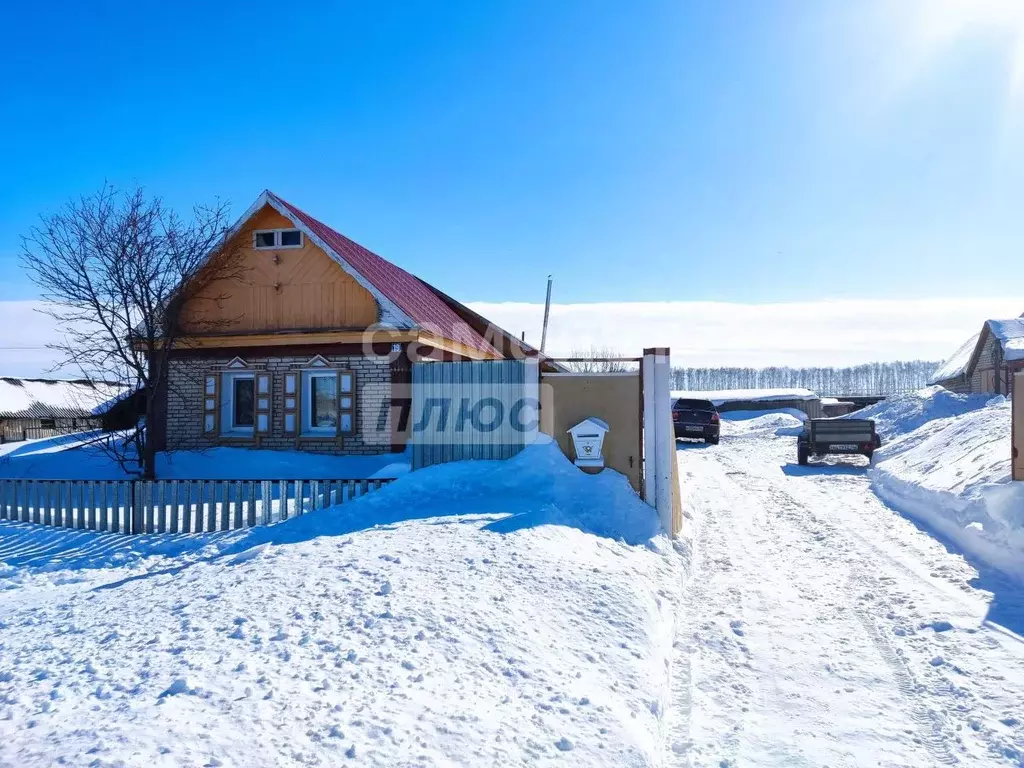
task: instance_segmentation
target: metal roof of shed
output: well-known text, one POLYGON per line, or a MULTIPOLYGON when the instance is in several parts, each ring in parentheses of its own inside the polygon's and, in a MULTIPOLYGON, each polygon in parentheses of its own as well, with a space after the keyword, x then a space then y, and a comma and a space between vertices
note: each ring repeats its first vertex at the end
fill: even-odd
POLYGON ((97 417, 105 413, 128 393, 124 387, 104 382, 93 382, 85 380, 61 380, 32 378, 0 377, 0 419, 79 418, 97 417))

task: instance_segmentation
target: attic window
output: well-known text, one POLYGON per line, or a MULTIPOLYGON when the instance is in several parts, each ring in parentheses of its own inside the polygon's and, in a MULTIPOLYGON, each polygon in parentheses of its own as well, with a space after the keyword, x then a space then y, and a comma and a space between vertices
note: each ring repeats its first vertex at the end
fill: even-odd
POLYGON ((277 229, 275 230, 262 230, 254 232, 254 247, 258 249, 297 248, 302 247, 302 232, 296 229, 277 229))

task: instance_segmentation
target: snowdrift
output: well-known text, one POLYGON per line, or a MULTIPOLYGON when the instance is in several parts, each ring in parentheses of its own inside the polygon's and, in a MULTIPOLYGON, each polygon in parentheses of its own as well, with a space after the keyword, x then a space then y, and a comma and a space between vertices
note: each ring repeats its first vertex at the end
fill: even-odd
MULTIPOLYGON (((227 447, 217 447, 206 450, 162 452, 157 455, 157 475, 162 479, 260 479, 270 477, 285 479, 338 478, 370 479, 399 477, 409 472, 409 456, 405 454, 386 454, 366 456, 334 456, 291 451, 277 451, 227 447)), ((101 432, 88 432, 0 445, 0 478, 35 479, 106 480, 131 479, 111 453, 104 450, 100 442, 118 438, 101 432)))
POLYGON ((900 437, 935 419, 958 416, 983 407, 994 398, 991 394, 964 395, 951 392, 939 386, 931 386, 915 392, 892 397, 839 418, 864 419, 875 419, 877 432, 887 441, 900 437))
POLYGON ((790 408, 780 408, 767 410, 726 412, 721 414, 723 433, 727 435, 743 434, 759 432, 769 432, 779 436, 797 435, 802 430, 803 421, 808 417, 801 411, 790 408))
POLYGON ((413 473, 362 499, 274 526, 235 533, 165 537, 128 537, 0 523, 0 765, 34 766, 69 765, 532 765, 651 766, 661 762, 674 623, 685 563, 657 532, 657 515, 636 497, 621 474, 584 475, 549 443, 533 446, 508 462, 461 462, 413 473))
POLYGON ((493 527, 497 530, 508 531, 519 528, 550 524, 575 527, 592 534, 624 541, 630 544, 649 544, 653 546, 661 531, 657 513, 637 496, 624 475, 608 468, 596 475, 586 474, 573 465, 550 438, 542 435, 540 441, 507 461, 472 461, 438 465, 415 472, 366 498, 364 508, 369 515, 384 513, 389 509, 426 510, 443 506, 452 514, 488 512, 506 512, 511 514, 493 527))
POLYGON ((871 475, 874 490, 887 503, 921 521, 963 551, 1016 578, 1024 580, 1024 483, 1013 483, 1010 476, 1010 405, 1003 397, 956 395, 937 388, 932 388, 887 401, 869 409, 889 441, 876 455, 871 475))

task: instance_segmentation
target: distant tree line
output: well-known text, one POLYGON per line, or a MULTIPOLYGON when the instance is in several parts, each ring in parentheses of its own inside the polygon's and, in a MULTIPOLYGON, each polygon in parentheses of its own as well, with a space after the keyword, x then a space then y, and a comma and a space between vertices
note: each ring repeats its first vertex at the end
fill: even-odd
POLYGON ((929 361, 916 360, 912 361, 876 362, 849 367, 816 367, 794 368, 790 367, 740 368, 734 367, 700 368, 675 367, 672 371, 672 388, 680 390, 707 390, 785 388, 806 388, 822 395, 890 395, 923 388, 940 363, 929 361))

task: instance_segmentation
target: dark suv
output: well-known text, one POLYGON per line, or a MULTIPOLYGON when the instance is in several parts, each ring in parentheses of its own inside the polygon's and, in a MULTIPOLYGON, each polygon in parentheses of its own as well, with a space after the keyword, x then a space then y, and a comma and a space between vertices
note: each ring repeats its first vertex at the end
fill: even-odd
POLYGON ((720 416, 714 404, 707 400, 680 398, 673 403, 672 410, 675 438, 687 438, 702 439, 711 444, 718 444, 720 433, 720 416))

